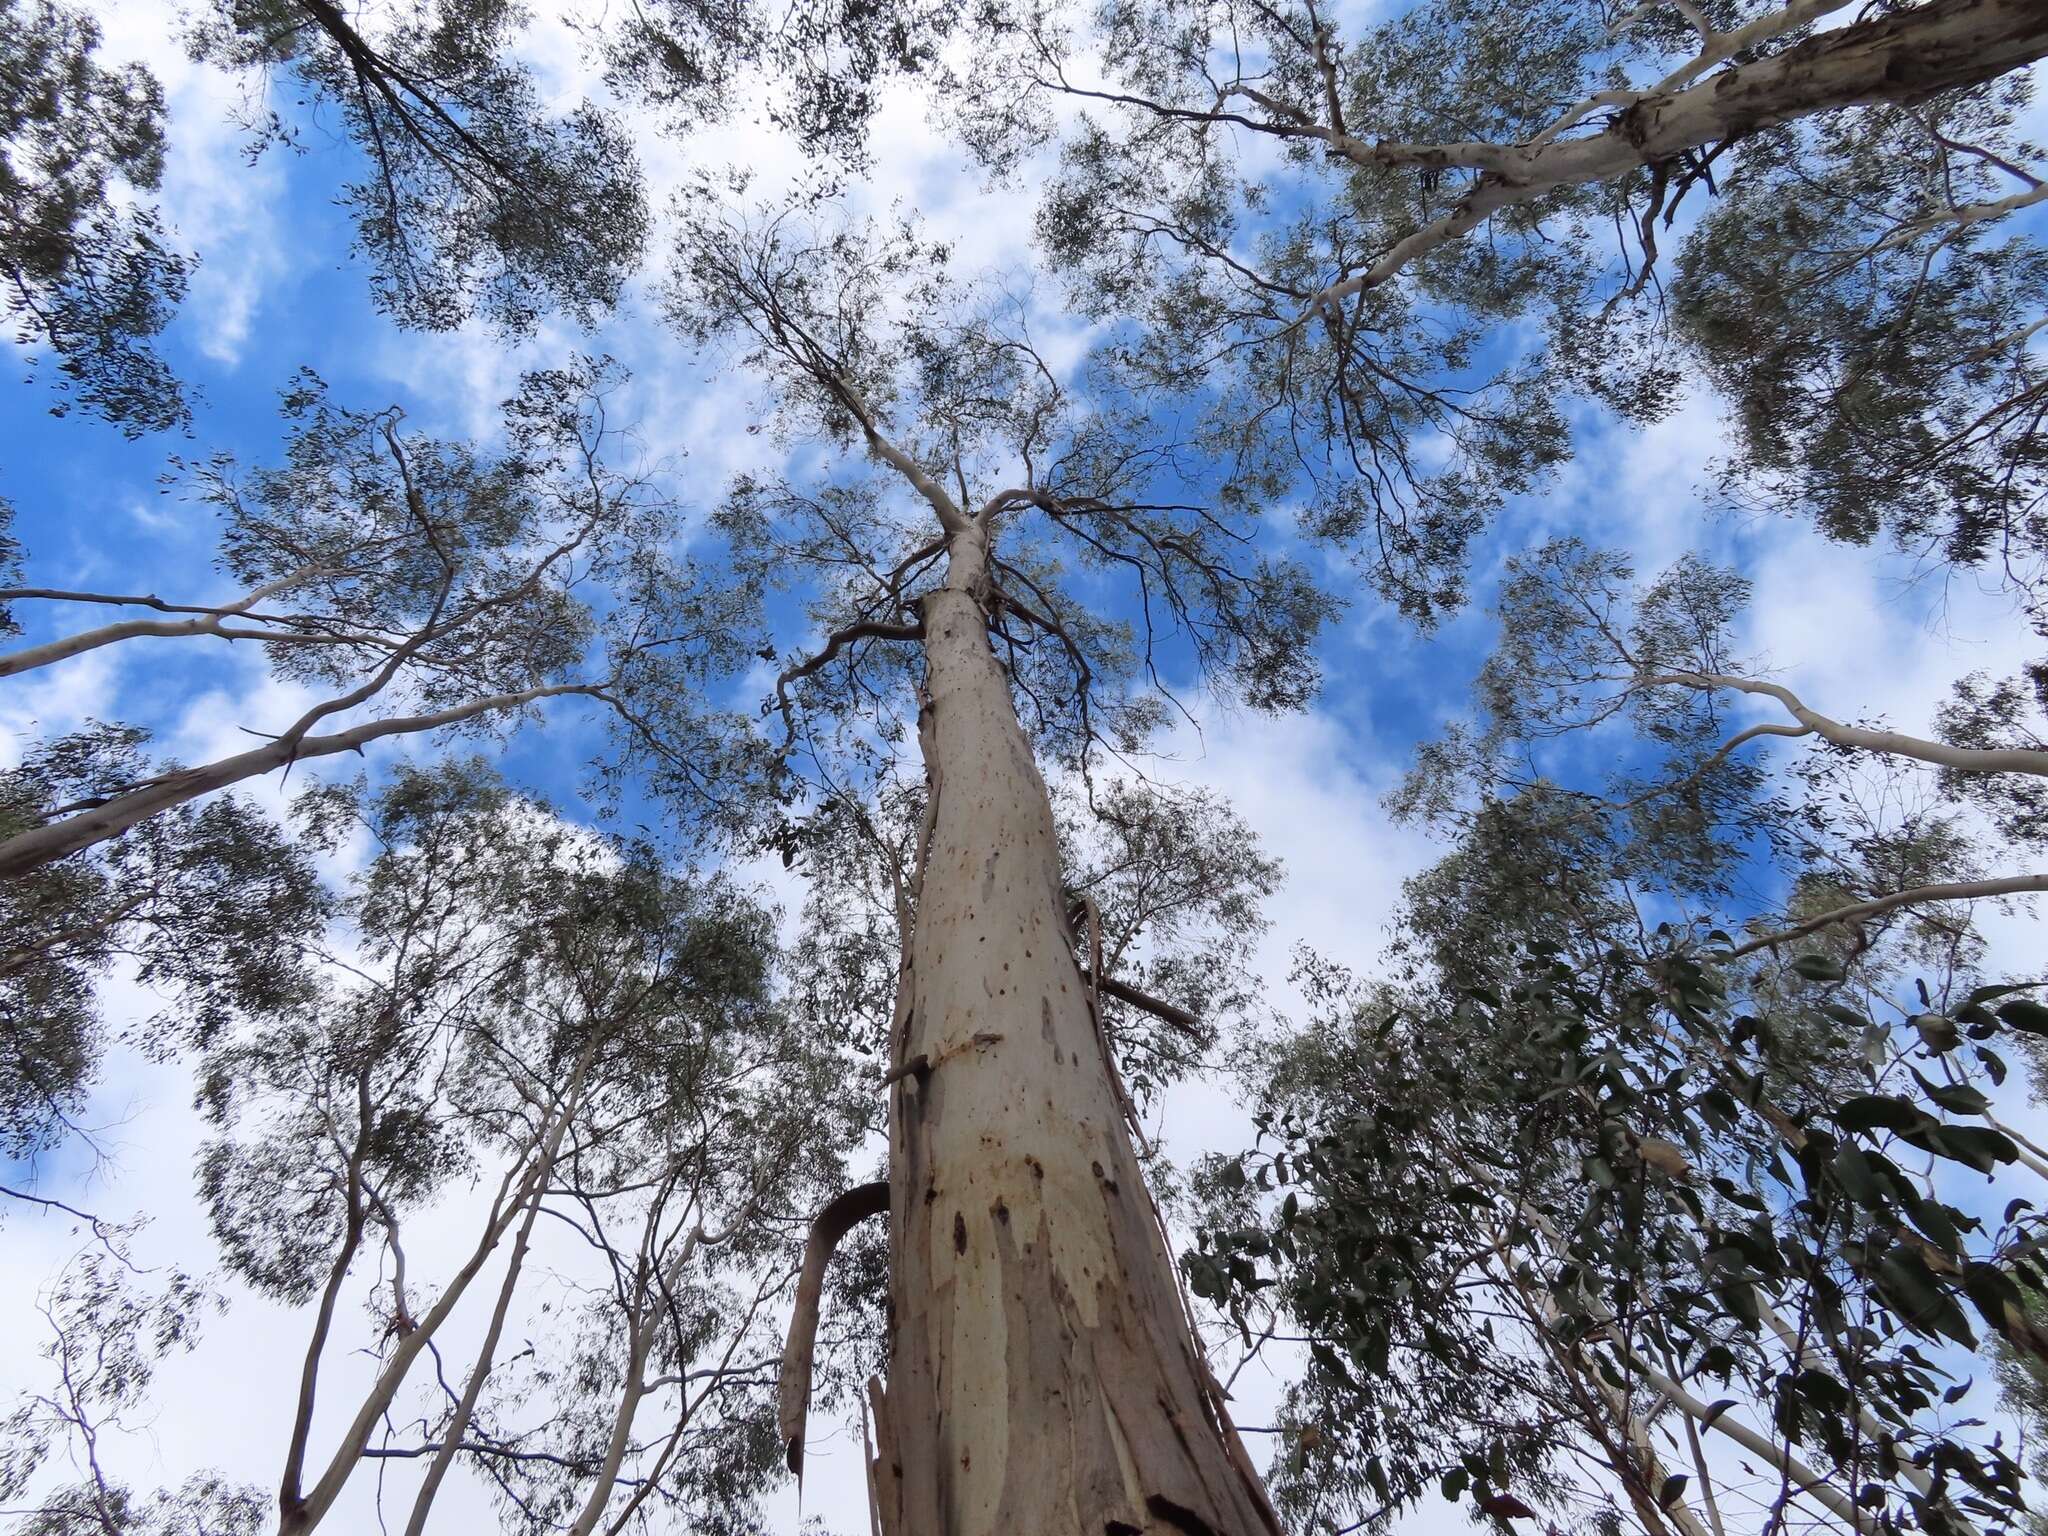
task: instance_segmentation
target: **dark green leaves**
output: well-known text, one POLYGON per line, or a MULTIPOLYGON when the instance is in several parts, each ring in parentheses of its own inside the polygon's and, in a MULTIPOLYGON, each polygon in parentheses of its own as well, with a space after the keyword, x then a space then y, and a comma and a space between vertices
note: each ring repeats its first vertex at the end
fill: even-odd
POLYGON ((1966 1318, 1950 1292, 1936 1280, 1925 1263, 1912 1249, 1899 1245, 1884 1255, 1872 1276, 1879 1292, 1907 1324, 1919 1330, 1943 1334, 1968 1348, 1975 1349, 1977 1342, 1966 1318))
POLYGON ((61 379, 58 415, 76 403, 133 435, 180 425, 189 415, 180 384, 152 345, 185 293, 188 263, 143 197, 158 188, 163 166, 163 92, 140 64, 111 69, 99 62, 100 28, 86 13, 56 0, 0 0, 0 178, 0 287, 6 316, 30 348, 49 348, 61 379))
POLYGON ((2030 999, 2016 998, 2003 1004, 1996 1010, 1998 1018, 2012 1028, 2031 1034, 2048 1036, 2048 1007, 2030 999))
MULTIPOLYGON (((1996 1164, 2014 1161, 2018 1150, 2006 1135, 1986 1127, 1945 1124, 1903 1100, 1883 1095, 1863 1095, 1849 1099, 1836 1109, 1834 1119, 1846 1130, 1854 1132, 1889 1131, 1922 1148, 1963 1163, 1987 1174, 1996 1164)), ((1961 1112, 1978 1113, 1984 1106, 1982 1095, 1966 1087, 1946 1095, 1956 1103, 1976 1106, 1961 1112)), ((1930 1089, 1930 1096, 1941 1102, 1940 1092, 1930 1089)))
POLYGON ((1806 980, 1818 982, 1838 982, 1845 979, 1846 971, 1833 957, 1815 953, 1798 955, 1789 966, 1795 973, 1806 980))
POLYGON ((1860 1095, 1846 1101, 1835 1110, 1834 1118, 1844 1129, 1852 1131, 1888 1130, 1901 1133, 1912 1131, 1928 1122, 1928 1116, 1902 1100, 1882 1095, 1860 1095))
POLYGON ((1932 1084, 1922 1079, 1922 1086, 1929 1099, 1943 1109, 1951 1113, 1966 1115, 1981 1115, 1989 1106, 1989 1101, 1981 1091, 1966 1084, 1932 1084))

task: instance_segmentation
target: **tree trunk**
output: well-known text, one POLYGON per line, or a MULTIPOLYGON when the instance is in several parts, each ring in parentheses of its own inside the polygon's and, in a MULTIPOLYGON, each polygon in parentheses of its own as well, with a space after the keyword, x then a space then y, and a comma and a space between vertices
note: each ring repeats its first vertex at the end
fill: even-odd
POLYGON ((897 1082, 891 1108, 891 1356, 874 1483, 885 1536, 1147 1536, 1151 1533, 1270 1536, 1279 1528, 1192 1338, 1169 1254, 1126 1130, 1118 1085, 1067 932, 1055 830, 1047 793, 987 637, 980 599, 988 534, 979 522, 953 535, 947 583, 924 602, 927 697, 920 724, 932 806, 895 1060, 925 1056, 928 1067, 897 1082))

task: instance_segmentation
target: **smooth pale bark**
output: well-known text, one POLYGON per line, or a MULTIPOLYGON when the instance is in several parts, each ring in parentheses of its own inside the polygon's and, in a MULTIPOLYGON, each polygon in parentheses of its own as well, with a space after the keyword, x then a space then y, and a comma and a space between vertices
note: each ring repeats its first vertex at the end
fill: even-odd
MULTIPOLYGON (((365 1448, 417 1358, 452 1313, 469 1286, 523 1210, 541 1198, 580 1097, 584 1075, 598 1046, 595 1040, 584 1049, 571 1074, 554 1121, 544 1132, 533 1161, 514 1185, 517 1168, 508 1170, 478 1244, 424 1317, 398 1339, 344 1433, 327 1466, 310 1492, 299 1495, 299 1462, 292 1467, 280 1494, 279 1536, 306 1536, 324 1519, 362 1459, 365 1448)), ((305 1389, 309 1400, 312 1387, 310 1375, 305 1389)))
POLYGON ((1845 725, 1815 711, 1784 686, 1761 679, 1723 674, 1676 672, 1643 677, 1634 687, 1651 687, 1677 685, 1705 690, 1729 690, 1774 698, 1800 723, 1796 726, 1753 727, 1721 750, 1718 757, 1745 738, 1759 734, 1818 735, 1835 746, 1907 758, 1958 771, 1977 773, 2022 773, 2048 777, 2048 752, 2038 748, 1967 748, 1896 732, 1845 725))
MULTIPOLYGON (((590 1536, 601 1517, 614 1489, 631 1442, 632 1424, 646 1392, 645 1367, 655 1332, 641 1307, 642 1297, 636 1296, 636 1310, 628 1341, 628 1352, 621 1392, 603 1462, 582 1507, 570 1529, 570 1536, 590 1536)), ((649 1277, 642 1275, 641 1284, 644 1290, 649 1277)))
POLYGON ((925 1056, 929 1068, 898 1080, 891 1103, 892 1344, 889 1387, 880 1400, 875 1486, 884 1536, 1186 1536, 1276 1536, 1279 1527, 1190 1333, 1175 1273, 1124 1122, 1119 1091, 1066 928, 1054 823, 1045 788, 987 637, 978 592, 987 560, 984 522, 953 531, 947 583, 924 600, 927 699, 920 727, 932 804, 895 1061, 925 1056))
POLYGON ((537 1186, 528 1200, 487 1330, 458 1403, 444 1432, 440 1446, 423 1479, 405 1529, 405 1536, 423 1536, 431 1506, 468 1432, 483 1385, 494 1367, 496 1350, 522 1271, 544 1190, 537 1186))
POLYGON ((837 1245, 858 1221, 889 1211, 888 1183, 879 1181, 854 1187, 828 1204, 814 1220, 807 1242, 779 1372, 778 1391, 778 1423, 788 1469, 801 1477, 806 1421, 823 1287, 829 1261, 837 1245))
POLYGON ((1628 101, 1609 128, 1589 136, 1522 145, 1465 144, 1338 147, 1360 162, 1481 170, 1484 179, 1443 215, 1399 242, 1371 268, 1322 290, 1308 308, 1326 307, 1385 282, 1425 253, 1464 235, 1489 215, 1560 187, 1609 180, 1630 170, 1807 116, 1854 106, 1915 101, 1936 92, 1989 81, 2048 55, 2048 8, 2038 0, 1933 0, 1926 4, 1820 33, 1775 55, 1730 68, 1685 88, 1653 91, 1628 101))
POLYGON ((1728 960, 1744 957, 1761 949, 1792 941, 1832 926, 1859 921, 1905 907, 2048 892, 2048 875, 2036 874, 1919 887, 1835 909, 1735 947, 1725 953, 1728 960))
MULTIPOLYGON (((153 596, 127 597, 46 589, 10 589, 0 595, 0 601, 34 598, 73 602, 144 606, 193 616, 175 620, 129 620, 99 627, 0 655, 0 677, 12 676, 132 638, 208 636, 230 639, 252 639, 264 643, 381 645, 392 648, 389 640, 350 634, 295 631, 289 628, 231 628, 229 619, 247 618, 258 603, 323 575, 341 573, 318 567, 305 567, 256 588, 236 602, 214 609, 167 603, 153 596)), ((255 615, 251 624, 290 624, 295 620, 272 615, 255 615)))

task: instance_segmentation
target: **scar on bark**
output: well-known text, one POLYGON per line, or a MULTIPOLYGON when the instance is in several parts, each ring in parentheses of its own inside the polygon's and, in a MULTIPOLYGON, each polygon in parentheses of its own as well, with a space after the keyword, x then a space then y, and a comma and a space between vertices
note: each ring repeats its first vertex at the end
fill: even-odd
POLYGON ((815 1217, 808 1237, 779 1376, 778 1423, 789 1469, 801 1478, 804 1436, 823 1283, 830 1257, 847 1232, 861 1220, 887 1212, 890 1187, 886 1181, 876 1181, 851 1188, 826 1205, 815 1217))

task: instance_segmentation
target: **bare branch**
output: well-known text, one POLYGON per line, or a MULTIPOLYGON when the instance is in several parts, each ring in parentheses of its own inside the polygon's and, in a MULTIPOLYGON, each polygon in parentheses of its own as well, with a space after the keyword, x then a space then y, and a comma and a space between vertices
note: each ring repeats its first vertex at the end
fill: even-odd
POLYGON ((888 1211, 889 1183, 877 1180, 849 1190, 825 1206, 814 1219, 807 1241, 780 1373, 778 1422, 790 1470, 801 1477, 805 1426, 810 1392, 814 1349, 825 1272, 832 1254, 847 1232, 861 1220, 888 1211))

